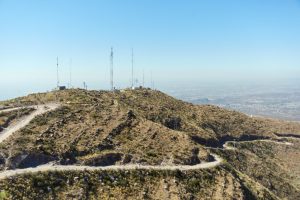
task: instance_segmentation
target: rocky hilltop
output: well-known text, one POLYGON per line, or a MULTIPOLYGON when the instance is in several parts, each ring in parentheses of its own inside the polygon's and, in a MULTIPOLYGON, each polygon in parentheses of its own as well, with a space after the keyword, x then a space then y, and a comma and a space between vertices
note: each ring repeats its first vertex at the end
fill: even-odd
POLYGON ((102 167, 119 166, 118 170, 101 168, 97 170, 52 170, 35 173, 25 173, 0 179, 0 198, 17 199, 24 197, 31 199, 39 198, 48 199, 278 199, 282 198, 291 199, 300 198, 300 169, 299 165, 300 143, 300 124, 295 122, 287 122, 276 120, 250 117, 244 114, 209 105, 195 105, 178 100, 161 92, 148 89, 124 90, 112 92, 104 91, 90 91, 74 89, 68 90, 34 94, 0 103, 0 135, 9 125, 13 126, 38 109, 36 105, 43 106, 46 111, 48 105, 56 104, 57 108, 36 116, 24 127, 14 132, 0 143, 0 173, 45 165, 102 167), (153 168, 138 168, 140 166, 165 166, 165 170, 153 168), (136 170, 129 168, 122 170, 122 166, 132 166, 137 166, 136 170), (217 163, 215 155, 222 157, 222 163, 217 163), (185 170, 184 166, 200 166, 189 170, 185 170), (216 162, 213 166, 202 167, 211 162, 216 162), (172 170, 172 166, 182 166, 172 170), (13 110, 19 107, 23 110, 13 110))

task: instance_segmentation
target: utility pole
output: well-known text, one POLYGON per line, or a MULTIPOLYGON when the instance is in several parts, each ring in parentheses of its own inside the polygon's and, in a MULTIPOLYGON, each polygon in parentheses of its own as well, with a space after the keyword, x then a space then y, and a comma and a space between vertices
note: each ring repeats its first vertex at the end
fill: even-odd
POLYGON ((59 70, 58 57, 57 58, 57 89, 59 89, 59 70))
POLYGON ((111 47, 110 62, 110 79, 111 91, 114 91, 113 74, 113 47, 111 47))

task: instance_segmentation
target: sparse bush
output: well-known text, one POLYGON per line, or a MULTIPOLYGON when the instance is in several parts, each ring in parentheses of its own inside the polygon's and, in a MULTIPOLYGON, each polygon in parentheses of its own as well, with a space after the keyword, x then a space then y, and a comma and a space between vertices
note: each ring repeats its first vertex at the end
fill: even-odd
POLYGON ((2 190, 1 192, 0 190, 0 200, 6 200, 8 197, 8 195, 6 191, 2 190))

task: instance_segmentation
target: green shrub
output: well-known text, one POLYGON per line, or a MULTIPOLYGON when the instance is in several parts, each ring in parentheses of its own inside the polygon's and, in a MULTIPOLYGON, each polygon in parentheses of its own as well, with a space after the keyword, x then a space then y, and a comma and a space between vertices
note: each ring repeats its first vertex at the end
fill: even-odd
POLYGON ((6 191, 2 190, 1 192, 0 190, 0 200, 4 200, 8 198, 8 195, 6 191))

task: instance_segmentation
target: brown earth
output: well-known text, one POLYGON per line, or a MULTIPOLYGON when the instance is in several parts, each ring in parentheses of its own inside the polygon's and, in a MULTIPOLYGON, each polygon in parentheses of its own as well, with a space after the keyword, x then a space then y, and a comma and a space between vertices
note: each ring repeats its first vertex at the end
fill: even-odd
MULTIPOLYGON (((300 135, 300 123, 282 121, 260 118, 251 118, 241 113, 209 105, 193 105, 173 98, 160 92, 147 89, 139 89, 111 92, 99 91, 72 90, 35 94, 0 103, 0 106, 13 107, 19 104, 26 105, 33 105, 52 102, 59 102, 62 106, 58 109, 35 118, 30 124, 0 144, 0 168, 18 168, 36 166, 47 161, 53 161, 63 164, 96 165, 96 166, 131 163, 137 163, 154 165, 167 164, 178 164, 193 165, 210 160, 209 151, 215 151, 208 147, 221 147, 226 141, 233 140, 239 141, 261 139, 278 139, 278 134, 289 134, 300 135)), ((298 161, 285 159, 283 151, 277 149, 276 143, 264 143, 256 148, 258 142, 251 142, 248 148, 241 146, 247 143, 240 143, 239 151, 214 150, 228 160, 222 167, 210 170, 195 171, 201 178, 203 174, 211 173, 210 177, 204 176, 205 184, 197 179, 191 180, 193 176, 187 176, 178 184, 172 183, 173 176, 165 176, 158 178, 146 175, 141 177, 150 181, 145 186, 140 188, 138 195, 144 194, 146 189, 150 199, 168 198, 173 199, 206 199, 220 199, 223 195, 224 199, 242 199, 249 195, 254 198, 261 199, 273 199, 286 197, 290 199, 296 197, 299 190, 299 182, 298 161), (191 182, 195 182, 195 187, 191 192, 187 186, 191 182), (164 186, 163 180, 167 181, 169 186, 164 186), (280 157, 275 159, 274 154, 280 157)), ((84 186, 92 183, 79 178, 83 183, 72 185, 66 182, 65 176, 72 176, 80 172, 71 173, 67 175, 61 172, 49 173, 53 177, 60 176, 62 187, 55 195, 59 195, 63 199, 79 191, 80 195, 87 195, 90 189, 84 186)), ((96 186, 93 190, 95 198, 101 189, 107 191, 102 195, 116 195, 121 198, 123 194, 128 194, 128 200, 134 197, 135 188, 127 183, 126 187, 106 187, 96 186)), ((45 173, 30 177, 33 182, 28 182, 26 191, 37 190, 40 186, 34 184, 37 177, 43 177, 41 183, 54 188, 52 181, 48 182, 45 173)), ((16 192, 24 180, 25 175, 18 178, 15 186, 16 192)), ((290 156, 294 157, 298 155, 296 151, 288 150, 290 156)), ((10 181, 0 181, 3 187, 10 181)), ((296 144, 290 148, 296 148, 300 145, 296 144)), ((52 193, 46 192, 50 199, 52 193)), ((126 177, 130 181, 136 181, 126 177)), ((89 178, 93 179, 90 173, 89 178)))

